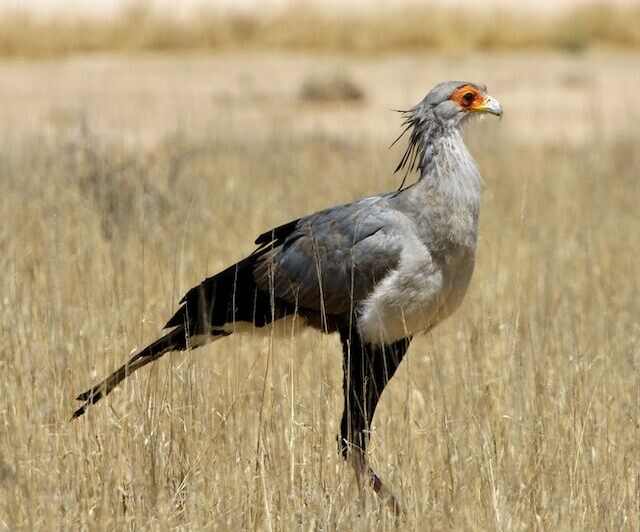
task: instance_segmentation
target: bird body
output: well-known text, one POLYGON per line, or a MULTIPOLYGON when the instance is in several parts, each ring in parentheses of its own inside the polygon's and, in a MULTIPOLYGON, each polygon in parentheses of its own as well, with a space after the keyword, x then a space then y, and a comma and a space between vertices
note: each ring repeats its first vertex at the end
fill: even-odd
POLYGON ((431 329, 460 305, 470 282, 474 267, 479 215, 481 180, 476 164, 463 143, 461 128, 472 114, 486 112, 501 115, 499 103, 487 94, 485 86, 464 82, 447 82, 437 85, 417 106, 405 112, 404 133, 410 131, 409 144, 396 170, 420 170, 420 180, 408 187, 334 207, 284 224, 260 235, 256 240, 257 249, 246 258, 202 282, 185 294, 177 311, 165 326, 170 332, 143 349, 109 377, 78 397, 84 404, 73 414, 80 417, 88 406, 99 400, 132 372, 172 350, 187 350, 250 328, 256 330, 286 319, 330 333, 339 332, 343 349, 345 402, 338 448, 379 493, 386 492, 378 477, 367 467, 365 455, 373 414, 384 388, 393 375, 415 335, 431 329))
POLYGON ((363 303, 358 325, 364 339, 373 343, 385 343, 426 331, 448 316, 459 306, 470 282, 475 261, 480 197, 480 175, 457 130, 453 130, 435 140, 431 160, 425 164, 430 179, 423 179, 389 199, 389 208, 393 209, 404 219, 397 225, 402 245, 397 268, 390 272, 363 303))

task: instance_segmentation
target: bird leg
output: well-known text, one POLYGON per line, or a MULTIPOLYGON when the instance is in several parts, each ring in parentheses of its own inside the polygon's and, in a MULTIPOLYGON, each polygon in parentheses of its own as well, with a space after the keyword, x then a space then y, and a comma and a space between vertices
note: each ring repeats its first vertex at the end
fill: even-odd
POLYGON ((352 447, 347 453, 346 460, 351 465, 355 472, 358 486, 361 491, 366 485, 370 486, 376 494, 392 512, 395 516, 400 516, 404 513, 397 498, 393 493, 377 474, 369 465, 365 453, 358 449, 352 447))
POLYGON ((374 346, 363 343, 356 332, 341 331, 344 357, 344 390, 345 402, 339 440, 339 450, 345 460, 354 468, 359 487, 369 485, 374 491, 389 507, 397 515, 402 513, 397 499, 368 464, 366 453, 369 441, 371 424, 379 400, 386 385, 394 374, 408 347, 410 339, 405 339, 390 345, 374 346))

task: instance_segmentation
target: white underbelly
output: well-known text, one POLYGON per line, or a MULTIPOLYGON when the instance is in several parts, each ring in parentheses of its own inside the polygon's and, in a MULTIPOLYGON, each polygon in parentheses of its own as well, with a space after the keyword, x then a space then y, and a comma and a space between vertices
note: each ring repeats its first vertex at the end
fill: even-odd
POLYGON ((358 325, 359 332, 365 341, 374 344, 387 344, 429 330, 440 321, 448 316, 460 305, 469 283, 473 269, 473 253, 464 252, 446 264, 440 266, 433 261, 423 245, 402 257, 398 269, 389 273, 362 304, 359 312, 358 325))

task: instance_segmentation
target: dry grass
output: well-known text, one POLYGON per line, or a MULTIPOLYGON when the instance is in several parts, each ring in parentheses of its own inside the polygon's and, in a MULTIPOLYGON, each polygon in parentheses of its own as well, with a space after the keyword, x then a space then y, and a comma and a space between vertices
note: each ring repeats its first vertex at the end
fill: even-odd
MULTIPOLYGON (((187 356, 176 354, 142 372, 78 422, 68 423, 74 394, 121 362, 129 351, 155 335, 184 289, 251 250, 251 238, 261 230, 305 212, 396 185, 389 172, 398 153, 384 149, 398 128, 374 97, 355 107, 322 108, 320 114, 348 113, 355 125, 341 136, 319 126, 302 132, 259 111, 270 102, 239 93, 242 106, 220 102, 212 129, 188 123, 164 129, 161 141, 121 142, 79 113, 52 127, 5 131, 0 152, 0 271, 0 372, 0 530, 373 530, 394 528, 391 517, 370 493, 359 501, 350 470, 337 459, 335 437, 341 406, 340 356, 337 339, 310 332, 286 342, 233 337, 187 356), (367 134, 365 118, 372 114, 383 117, 382 133, 367 134), (251 108, 251 129, 240 114, 251 108)), ((640 289, 636 254, 639 244, 637 128, 620 129, 604 137, 599 114, 578 126, 586 134, 569 144, 556 137, 522 135, 525 122, 508 119, 522 87, 516 84, 503 83, 507 115, 502 123, 485 121, 469 132, 470 144, 488 181, 483 206, 480 254, 472 288, 461 310, 432 334, 416 341, 385 395, 375 421, 372 460, 401 496, 409 514, 402 530, 639 530, 640 289)), ((181 61, 161 64, 166 78, 180 77, 186 91, 192 85, 181 61)), ((280 113, 318 113, 297 102, 294 90, 289 100, 275 99, 280 113)), ((100 93, 100 108, 107 112, 111 99, 127 109, 127 92, 100 93)), ((358 71, 361 85, 374 92, 375 64, 358 71)), ((130 84, 140 87, 146 63, 132 62, 130 84)), ((546 73, 565 61, 553 56, 535 60, 546 73)), ((412 63, 399 57, 390 87, 412 63)), ((495 74, 512 70, 508 58, 494 58, 495 74)), ((625 67, 602 73, 609 81, 624 78, 625 67)), ((556 132, 573 115, 557 113, 556 132)), ((136 121, 153 118, 141 105, 136 121)), ((88 78, 66 74, 78 86, 88 78)), ((148 88, 147 100, 166 88, 148 88)), ((618 57, 602 59, 615 68, 618 57)), ((570 86, 575 99, 583 89, 570 86)))
POLYGON ((373 11, 364 16, 360 12, 333 14, 303 5, 272 13, 236 13, 204 8, 182 18, 153 9, 144 2, 130 4, 112 17, 107 18, 78 13, 66 13, 40 17, 24 10, 3 10, 0 15, 0 57, 46 57, 89 52, 154 52, 233 49, 275 49, 351 53, 384 53, 417 50, 504 50, 544 48, 575 52, 602 45, 636 48, 640 45, 640 8, 596 4, 579 7, 570 12, 555 15, 523 13, 501 10, 409 7, 373 11))

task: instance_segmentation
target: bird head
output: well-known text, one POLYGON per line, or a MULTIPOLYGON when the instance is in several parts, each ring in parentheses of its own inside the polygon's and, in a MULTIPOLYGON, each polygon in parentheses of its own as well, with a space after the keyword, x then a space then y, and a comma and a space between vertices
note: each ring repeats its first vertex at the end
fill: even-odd
POLYGON ((406 169, 405 176, 416 168, 420 169, 424 167, 427 148, 435 139, 457 129, 472 116, 489 113, 498 116, 502 116, 502 108, 498 100, 487 94, 487 90, 484 85, 462 81, 446 81, 438 84, 425 96, 423 100, 411 109, 404 111, 400 111, 404 116, 403 131, 392 144, 392 146, 402 138, 406 133, 410 132, 409 143, 395 171, 406 169))
POLYGON ((487 94, 486 86, 474 83, 461 81, 448 81, 436 85, 426 96, 415 109, 422 108, 423 112, 431 111, 443 125, 458 126, 470 117, 475 115, 488 113, 498 116, 502 116, 502 108, 498 100, 487 94))

